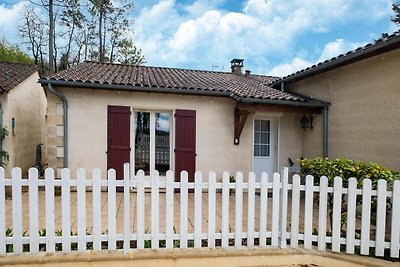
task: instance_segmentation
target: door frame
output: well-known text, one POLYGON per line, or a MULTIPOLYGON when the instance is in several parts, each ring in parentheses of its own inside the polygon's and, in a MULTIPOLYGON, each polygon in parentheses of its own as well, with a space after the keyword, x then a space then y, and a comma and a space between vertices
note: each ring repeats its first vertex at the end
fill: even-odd
POLYGON ((251 136, 251 170, 253 173, 254 169, 254 125, 255 120, 270 120, 270 126, 273 130, 273 134, 274 138, 273 146, 270 152, 274 155, 273 158, 273 172, 277 172, 278 171, 280 152, 280 117, 284 114, 280 113, 267 113, 269 114, 261 113, 257 113, 252 116, 251 136))
MULTIPOLYGON (((173 153, 174 141, 174 119, 173 115, 175 110, 160 109, 152 108, 154 109, 144 108, 132 108, 131 112, 133 116, 131 116, 131 147, 134 149, 131 149, 131 169, 134 175, 136 175, 135 170, 135 147, 136 127, 135 120, 136 116, 136 112, 145 112, 150 113, 150 146, 150 151, 155 151, 155 142, 154 137, 151 136, 153 134, 155 134, 155 128, 152 130, 151 125, 155 125, 155 121, 153 115, 156 113, 168 113, 170 116, 170 134, 169 138, 170 146, 170 158, 169 156, 170 164, 170 170, 173 170, 174 166, 174 157, 173 153)), ((156 166, 155 165, 155 155, 150 154, 150 174, 154 171, 152 167, 156 166)), ((144 176, 147 178, 151 177, 152 174, 144 176)), ((161 178, 165 176, 160 176, 161 178)))

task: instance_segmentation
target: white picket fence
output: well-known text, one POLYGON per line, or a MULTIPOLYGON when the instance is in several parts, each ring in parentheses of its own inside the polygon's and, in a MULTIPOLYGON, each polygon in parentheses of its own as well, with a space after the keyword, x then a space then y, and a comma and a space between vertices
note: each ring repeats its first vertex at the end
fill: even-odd
POLYGON ((156 172, 150 179, 146 180, 143 171, 139 171, 136 176, 130 177, 129 164, 124 165, 124 180, 116 180, 115 170, 108 170, 108 179, 101 179, 100 169, 93 170, 91 179, 87 179, 85 169, 78 169, 77 179, 71 179, 70 171, 64 168, 61 172, 61 179, 55 179, 53 169, 46 169, 45 179, 38 179, 37 169, 29 169, 28 179, 22 179, 20 168, 13 168, 11 179, 5 179, 4 169, 0 168, 0 254, 29 252, 34 254, 40 251, 54 252, 59 251, 68 252, 74 249, 81 251, 91 250, 98 251, 103 249, 114 250, 120 249, 124 252, 151 247, 152 249, 199 247, 206 246, 227 248, 233 246, 238 248, 259 246, 264 247, 296 248, 300 245, 306 249, 331 250, 335 252, 344 251, 353 255, 356 248, 363 255, 370 255, 370 248, 374 248, 374 256, 384 256, 385 249, 390 250, 390 257, 398 258, 400 246, 400 180, 393 183, 393 191, 387 191, 386 181, 379 180, 376 190, 372 190, 371 180, 364 180, 362 188, 357 188, 357 181, 353 178, 349 180, 348 188, 344 188, 340 177, 334 178, 334 187, 328 187, 328 178, 321 177, 318 187, 314 183, 314 178, 308 175, 302 185, 300 175, 293 175, 292 183, 288 183, 288 169, 284 168, 281 175, 276 172, 273 176, 272 183, 268 182, 268 174, 262 174, 261 182, 257 184, 254 173, 250 173, 245 181, 241 172, 236 173, 235 182, 231 184, 229 172, 223 172, 222 182, 217 182, 216 173, 210 172, 206 178, 199 171, 195 175, 195 183, 188 182, 188 172, 181 172, 181 182, 175 182, 173 172, 168 171, 165 179, 161 179, 156 172), (45 236, 39 235, 39 187, 45 187, 45 236), (116 207, 117 186, 123 186, 123 226, 121 231, 117 232, 116 207), (61 187, 62 229, 55 229, 55 187, 61 187), (77 200, 77 234, 71 234, 71 188, 76 188, 77 200), (107 231, 102 233, 101 195, 103 189, 107 189, 108 214, 107 231), (93 227, 91 232, 87 234, 87 191, 89 187, 93 201, 93 227), (331 234, 327 235, 328 226, 327 213, 328 195, 333 196, 333 225, 331 234), (194 214, 193 231, 188 231, 188 204, 190 195, 194 195, 194 214), (12 189, 12 214, 6 214, 7 209, 5 195, 7 186, 12 189), (145 211, 145 195, 151 189, 151 211, 145 211), (371 224, 371 216, 375 210, 371 205, 373 199, 377 199, 376 218, 375 226, 371 224), (6 234, 6 216, 12 216, 12 234, 6 234), (174 202, 175 194, 179 194, 180 201, 179 214, 174 214, 174 202), (341 229, 342 212, 343 202, 347 208, 345 229, 341 229), (356 202, 357 198, 362 198, 361 218, 358 223, 356 202), (145 213, 151 216, 151 229, 145 229, 145 213), (165 231, 161 231, 159 216, 165 213, 165 231), (160 210, 160 194, 165 194, 165 210, 160 210), (175 231, 174 216, 180 216, 179 231, 175 231), (130 206, 131 198, 136 198, 136 208, 133 214, 130 206), (23 220, 29 220, 29 234, 27 235, 23 226, 23 220), (220 231, 216 231, 217 213, 221 216, 220 231), (229 214, 234 209, 234 227, 231 228, 229 214), (388 218, 392 220, 387 224, 387 205, 390 201, 392 205, 388 218), (23 214, 23 205, 29 205, 29 215, 23 214), (24 202, 23 194, 29 194, 29 203, 24 202), (217 194, 221 194, 222 203, 216 203, 217 194), (207 208, 203 207, 203 197, 207 198, 207 208), (202 216, 207 217, 207 226, 202 221, 202 216), (234 197, 234 206, 230 205, 230 197, 234 197), (244 200, 247 200, 246 215, 244 211, 244 200), (356 235, 356 227, 361 227, 361 232, 356 235), (136 229, 132 230, 134 218, 136 222, 136 229), (243 222, 246 222, 247 229, 243 229, 243 222), (267 197, 272 191, 272 198, 267 197))

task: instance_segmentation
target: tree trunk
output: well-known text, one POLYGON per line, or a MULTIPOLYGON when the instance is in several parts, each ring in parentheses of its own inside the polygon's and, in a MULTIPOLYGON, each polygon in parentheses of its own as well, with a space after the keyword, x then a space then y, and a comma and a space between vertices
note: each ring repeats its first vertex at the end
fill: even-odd
POLYGON ((49 0, 49 61, 49 74, 52 74, 54 71, 54 28, 53 9, 53 0, 49 0))
POLYGON ((99 30, 98 34, 99 40, 99 62, 104 62, 103 44, 103 37, 102 28, 104 11, 103 10, 103 1, 100 1, 99 14, 99 30))

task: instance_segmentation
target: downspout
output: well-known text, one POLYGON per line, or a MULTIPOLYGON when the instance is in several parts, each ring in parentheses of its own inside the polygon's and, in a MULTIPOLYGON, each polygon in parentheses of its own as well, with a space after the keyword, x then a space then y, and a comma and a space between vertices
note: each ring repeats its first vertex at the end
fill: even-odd
POLYGON ((63 137, 64 149, 63 168, 68 168, 68 103, 66 97, 59 92, 57 91, 53 88, 51 83, 48 83, 48 88, 50 92, 51 92, 58 97, 63 101, 63 115, 64 113, 63 120, 63 137))
POLYGON ((328 106, 324 106, 323 111, 323 156, 324 158, 328 158, 328 114, 329 108, 328 106))

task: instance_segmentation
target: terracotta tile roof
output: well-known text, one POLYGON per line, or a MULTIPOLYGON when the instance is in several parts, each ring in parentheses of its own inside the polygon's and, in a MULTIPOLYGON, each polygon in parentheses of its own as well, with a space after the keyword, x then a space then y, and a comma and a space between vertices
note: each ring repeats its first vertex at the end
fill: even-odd
POLYGON ((264 99, 282 101, 307 102, 308 99, 281 91, 273 88, 267 85, 277 79, 277 77, 254 75, 247 76, 223 72, 204 71, 159 67, 135 66, 105 63, 86 62, 40 80, 43 86, 48 83, 67 86, 79 86, 91 88, 98 88, 107 86, 107 89, 117 89, 124 85, 124 90, 140 90, 145 91, 154 88, 159 88, 161 92, 164 90, 173 93, 176 89, 176 93, 203 94, 211 94, 222 93, 235 99, 264 99))
POLYGON ((274 85, 278 84, 282 82, 292 82, 300 80, 310 76, 316 75, 339 67, 348 64, 382 53, 395 49, 400 49, 400 30, 386 36, 378 39, 372 43, 369 43, 362 47, 359 47, 354 50, 348 52, 326 60, 281 78, 274 81, 269 85, 274 85))
POLYGON ((35 65, 19 63, 5 62, 0 62, 0 86, 1 92, 8 91, 15 87, 26 79, 39 69, 35 65))

